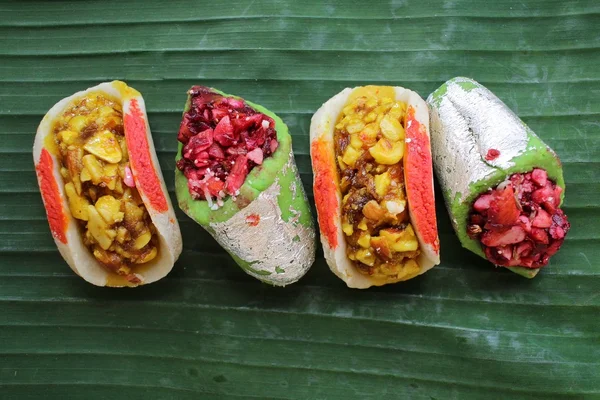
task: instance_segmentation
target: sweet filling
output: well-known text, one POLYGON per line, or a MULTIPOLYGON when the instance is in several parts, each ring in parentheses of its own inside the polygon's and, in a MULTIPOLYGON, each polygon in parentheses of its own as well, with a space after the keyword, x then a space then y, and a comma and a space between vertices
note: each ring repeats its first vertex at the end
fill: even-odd
POLYGON ((206 200, 213 210, 223 205, 223 199, 228 196, 237 196, 241 187, 250 171, 274 153, 278 146, 274 120, 268 116, 255 110, 239 98, 229 97, 213 92, 210 88, 195 86, 189 91, 191 98, 190 109, 184 113, 177 139, 183 144, 182 157, 177 163, 177 168, 187 177, 189 192, 195 200, 206 200))
POLYGON ((550 257, 559 250, 570 227, 567 217, 559 207, 562 189, 549 179, 545 170, 535 168, 532 172, 513 174, 510 178, 493 189, 479 196, 474 203, 469 219, 467 230, 470 237, 481 242, 487 258, 496 265, 509 267, 516 266, 531 268, 540 268, 547 264, 550 257))
POLYGON ((362 274, 392 280, 420 271, 415 259, 420 253, 418 241, 409 220, 402 162, 405 146, 405 131, 403 126, 407 105, 395 100, 393 88, 368 88, 354 92, 338 118, 334 133, 336 157, 342 197, 341 220, 347 244, 347 254, 362 274))
POLYGON ((91 93, 71 104, 54 123, 52 139, 58 148, 58 157, 66 195, 71 213, 78 223, 83 233, 83 240, 94 256, 104 267, 134 283, 139 283, 140 279, 135 273, 135 266, 146 263, 155 258, 158 253, 158 240, 155 228, 135 186, 129 163, 128 153, 124 133, 121 104, 101 93, 91 93))

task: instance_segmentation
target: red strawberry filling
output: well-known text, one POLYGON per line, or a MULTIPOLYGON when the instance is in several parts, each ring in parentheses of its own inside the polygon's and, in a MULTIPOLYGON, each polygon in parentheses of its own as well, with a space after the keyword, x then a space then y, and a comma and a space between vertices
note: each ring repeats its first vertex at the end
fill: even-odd
POLYGON ((222 205, 225 196, 236 196, 250 171, 256 166, 262 164, 264 159, 272 155, 278 147, 274 119, 253 109, 240 99, 223 96, 206 87, 195 86, 190 89, 191 101, 190 109, 184 114, 177 139, 183 144, 182 157, 177 163, 177 167, 186 176, 190 193, 194 199, 208 201, 211 208, 215 209, 222 205))
POLYGON ((520 266, 530 268, 539 268, 545 266, 549 260, 560 248, 570 227, 567 217, 558 206, 562 189, 549 179, 545 170, 535 169, 529 173, 512 175, 508 180, 497 187, 479 196, 473 204, 467 228, 467 232, 472 239, 479 240, 489 261, 501 266, 520 266))

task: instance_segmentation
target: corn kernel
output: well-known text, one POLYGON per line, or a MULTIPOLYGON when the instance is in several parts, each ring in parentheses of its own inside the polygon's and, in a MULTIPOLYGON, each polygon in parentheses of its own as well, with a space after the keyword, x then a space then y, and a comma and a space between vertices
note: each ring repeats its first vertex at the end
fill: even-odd
POLYGON ((398 119, 394 119, 387 114, 380 123, 380 128, 383 136, 391 141, 397 141, 401 139, 404 139, 405 135, 404 129, 398 119))
POLYGON ((96 201, 95 206, 98 212, 102 217, 107 224, 111 225, 118 222, 122 221, 124 217, 124 213, 120 210, 121 202, 110 195, 106 195, 101 197, 96 201))
POLYGON ((356 259, 361 262, 369 266, 373 266, 375 262, 376 258, 375 256, 370 250, 366 249, 361 249, 356 252, 356 259))
POLYGON ((365 234, 361 235, 357 242, 360 246, 364 248, 368 248, 370 247, 370 243, 371 237, 368 233, 363 233, 365 234))
POLYGON ((78 133, 71 130, 63 130, 58 133, 57 136, 60 141, 68 146, 74 144, 75 141, 79 135, 78 133))
POLYGON ((376 193, 380 196, 384 196, 388 191, 389 187, 391 183, 391 178, 390 173, 386 171, 385 173, 377 175, 374 177, 376 193))
POLYGON ((361 149, 363 145, 363 144, 358 134, 352 134, 350 137, 350 146, 354 147, 356 149, 361 149))
POLYGON ((117 229, 117 233, 116 240, 121 244, 130 239, 130 235, 126 228, 122 226, 121 226, 117 229))
POLYGON ((150 231, 146 230, 140 235, 136 238, 134 243, 134 247, 136 250, 140 250, 150 242, 152 236, 150 231))
POLYGON ((406 110, 406 103, 400 102, 396 102, 390 109, 387 114, 392 118, 397 119, 395 120, 400 120, 404 117, 406 110))
POLYGON ((87 123, 87 118, 84 116, 80 115, 74 117, 69 120, 68 124, 71 129, 76 132, 80 132, 86 127, 87 123))
POLYGON ((378 125, 374 124, 369 124, 365 126, 365 127, 359 134, 362 142, 370 146, 371 146, 376 143, 379 130, 378 125))
POLYGON ((368 229, 367 221, 366 218, 363 218, 358 225, 357 224, 358 229, 365 231, 368 229))
POLYGON ((143 209, 139 208, 138 206, 134 204, 130 201, 125 201, 125 213, 124 218, 125 222, 129 225, 133 225, 137 224, 137 222, 142 220, 143 214, 143 209))
POLYGON ((380 235, 385 238, 388 242, 389 246, 391 250, 397 252, 401 252, 416 251, 418 248, 418 242, 415 236, 414 231, 410 223, 405 230, 401 231, 397 229, 384 229, 380 231, 380 235))
POLYGON ((347 236, 351 236, 354 232, 353 225, 347 222, 342 222, 342 230, 347 236))
POLYGON ((81 182, 86 182, 91 180, 92 178, 87 168, 84 167, 81 172, 80 177, 81 182))
POLYGON ((107 130, 104 130, 96 133, 92 138, 90 138, 84 146, 85 150, 106 161, 109 163, 117 163, 121 161, 122 155, 121 146, 113 133, 107 130))
POLYGON ((61 167, 60 169, 60 173, 63 179, 67 179, 69 176, 69 172, 67 168, 61 167))
POLYGON ((364 127, 365 126, 364 122, 358 119, 354 119, 350 121, 350 122, 346 127, 347 132, 351 134, 360 132, 364 127))
POLYGON ((351 146, 348 146, 346 149, 342 158, 343 162, 349 166, 354 167, 355 164, 358 158, 359 158, 361 154, 362 153, 357 150, 351 146))
POLYGON ((107 250, 111 245, 113 240, 109 237, 106 231, 107 230, 107 226, 105 222, 100 215, 94 206, 90 205, 88 207, 88 215, 89 217, 87 226, 88 230, 93 238, 100 246, 103 250, 107 250))
POLYGON ((88 219, 88 214, 87 210, 89 205, 90 205, 87 199, 78 195, 75 188, 73 183, 71 181, 65 185, 65 190, 67 197, 71 214, 76 218, 80 220, 87 221, 88 219))
POLYGON ((377 143, 377 144, 369 149, 370 154, 374 157, 375 161, 379 164, 392 165, 398 163, 402 158, 404 154, 404 142, 396 142, 392 143, 387 139, 381 138, 377 143))
POLYGON ((98 184, 101 182, 103 174, 103 169, 101 164, 93 154, 84 155, 82 160, 83 164, 88 171, 94 184, 98 184))
POLYGON ((368 99, 365 104, 365 107, 370 109, 376 107, 378 103, 377 99, 374 97, 372 97, 368 99))
POLYGON ((370 123, 376 120, 377 118, 377 114, 374 112, 370 112, 365 116, 364 120, 366 123, 370 123))
POLYGON ((341 156, 337 156, 337 158, 338 164, 341 170, 343 170, 347 168, 347 165, 343 162, 343 158, 341 156))

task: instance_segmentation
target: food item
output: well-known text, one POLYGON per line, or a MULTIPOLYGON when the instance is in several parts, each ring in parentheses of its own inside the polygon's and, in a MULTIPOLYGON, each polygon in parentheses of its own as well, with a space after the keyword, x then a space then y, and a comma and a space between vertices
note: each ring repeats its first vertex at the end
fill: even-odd
POLYGON ((279 117, 264 108, 235 96, 227 95, 213 88, 194 86, 189 91, 178 136, 179 148, 176 160, 175 182, 177 198, 181 209, 210 233, 246 272, 260 280, 278 286, 283 286, 299 280, 313 263, 315 254, 315 234, 309 207, 294 159, 287 127, 279 117))
POLYGON ((165 276, 172 268, 182 249, 181 235, 156 156, 141 94, 119 80, 98 85, 59 101, 44 117, 38 128, 34 144, 33 153, 37 176, 52 233, 60 253, 74 271, 88 282, 100 286, 136 286, 153 282, 165 276))
POLYGON ((326 260, 333 272, 353 288, 363 288, 406 280, 423 273, 439 263, 439 239, 437 233, 433 187, 433 176, 429 138, 427 105, 416 93, 400 87, 368 86, 344 90, 326 102, 313 116, 310 129, 311 141, 311 157, 314 175, 314 192, 323 247, 326 260))
POLYGON ((529 278, 534 277, 538 272, 560 248, 570 227, 567 217, 560 208, 565 188, 561 164, 557 155, 500 100, 482 85, 470 79, 458 77, 450 80, 429 96, 428 101, 430 108, 433 155, 436 172, 444 193, 447 207, 455 230, 463 246, 499 266, 507 267, 514 272, 529 278))

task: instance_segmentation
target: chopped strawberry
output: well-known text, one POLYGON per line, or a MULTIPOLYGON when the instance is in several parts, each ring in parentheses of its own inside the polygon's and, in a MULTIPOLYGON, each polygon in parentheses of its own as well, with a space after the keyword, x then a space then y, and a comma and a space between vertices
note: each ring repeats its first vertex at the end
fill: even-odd
POLYGON ((208 152, 203 152, 201 153, 196 155, 193 161, 193 163, 197 168, 204 167, 210 165, 210 159, 209 161, 210 156, 209 156, 208 152))
POLYGON ((209 192, 213 197, 219 197, 219 192, 220 192, 224 189, 225 185, 225 183, 218 178, 214 177, 210 177, 207 181, 205 185, 209 192))
POLYGON ((537 212, 535 217, 534 218, 531 223, 533 227, 542 228, 549 228, 552 224, 552 219, 550 215, 545 210, 540 208, 537 212))
POLYGON ((474 209, 479 212, 483 212, 489 209, 490 205, 491 202, 493 198, 492 194, 483 194, 477 199, 473 205, 474 209))
POLYGON ((248 164, 246 156, 240 154, 235 160, 229 175, 226 180, 226 185, 225 183, 226 190, 229 195, 235 195, 237 191, 242 185, 248 172, 248 164))
POLYGON ((549 230, 549 232, 550 236, 554 239, 563 239, 565 236, 565 230, 560 226, 556 225, 552 225, 549 230))
POLYGON ((252 166, 262 164, 263 160, 273 154, 278 145, 276 138, 275 124, 272 118, 249 107, 242 99, 223 96, 206 87, 194 86, 189 91, 191 98, 190 108, 184 114, 177 139, 183 144, 182 157, 176 164, 177 168, 184 173, 188 181, 188 187, 194 199, 203 199, 207 196, 215 197, 219 207, 219 200, 228 195, 235 194, 244 182, 252 166), (251 153, 248 158, 244 157, 247 153, 251 153))
POLYGON ((490 247, 494 247, 503 246, 510 244, 518 243, 524 240, 526 236, 526 234, 523 228, 516 225, 500 231, 488 231, 483 234, 481 238, 481 242, 485 245, 490 247))
POLYGON ((225 154, 221 148, 217 143, 213 143, 209 149, 208 150, 208 154, 214 159, 218 160, 222 160, 225 158, 225 154))
POLYGON ((523 241, 516 246, 516 255, 518 258, 525 257, 529 256, 531 253, 534 247, 532 243, 528 241, 523 241))
POLYGON ((488 214, 489 222, 493 225, 509 226, 517 223, 520 214, 516 202, 513 188, 511 184, 508 184, 505 189, 501 191, 497 190, 494 195, 489 207, 488 214))
POLYGON ((243 145, 237 145, 239 146, 234 146, 227 148, 226 153, 228 154, 237 156, 238 155, 244 155, 248 153, 247 148, 243 145))
POLYGON ((261 165, 263 161, 263 151, 259 148, 255 148, 254 150, 250 151, 247 155, 248 159, 254 162, 258 165, 261 165))
POLYGON ((524 230, 528 233, 531 231, 531 222, 528 217, 524 215, 520 215, 519 217, 519 221, 524 230))
POLYGON ((230 146, 234 144, 235 140, 234 130, 230 120, 229 116, 224 116, 219 122, 215 128, 214 133, 214 140, 223 146, 230 146))
POLYGON ((532 171, 531 176, 532 181, 539 187, 545 187, 547 182, 547 172, 544 170, 537 168, 532 171))
POLYGON ((547 186, 544 187, 536 190, 532 193, 531 198, 534 202, 543 206, 548 212, 552 214, 555 212, 557 204, 553 188, 547 186))
POLYGON ((486 256, 494 264, 508 267, 519 266, 530 268, 539 268, 547 264, 550 257, 559 250, 570 227, 568 220, 564 213, 558 206, 562 189, 548 178, 546 171, 536 168, 531 172, 511 175, 509 183, 481 195, 473 204, 473 210, 468 219, 467 234, 474 240, 480 240, 486 256), (512 199, 510 195, 514 189, 512 199), (512 254, 508 253, 512 248, 512 254))
POLYGON ((544 229, 540 228, 532 228, 531 232, 529 236, 536 242, 538 243, 547 244, 549 243, 548 233, 544 229))

